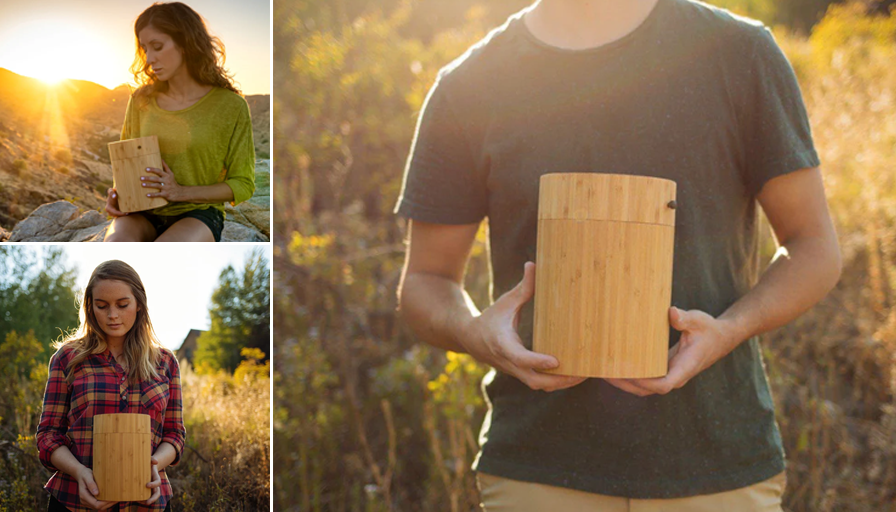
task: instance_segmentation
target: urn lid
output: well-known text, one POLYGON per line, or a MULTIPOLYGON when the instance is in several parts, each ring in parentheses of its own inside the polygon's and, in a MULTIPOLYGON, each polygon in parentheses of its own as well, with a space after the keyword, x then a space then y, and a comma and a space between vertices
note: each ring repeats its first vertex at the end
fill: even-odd
POLYGON ((596 220, 655 224, 675 226, 676 182, 667 179, 652 177, 599 173, 552 173, 541 176, 540 181, 538 219, 596 220))

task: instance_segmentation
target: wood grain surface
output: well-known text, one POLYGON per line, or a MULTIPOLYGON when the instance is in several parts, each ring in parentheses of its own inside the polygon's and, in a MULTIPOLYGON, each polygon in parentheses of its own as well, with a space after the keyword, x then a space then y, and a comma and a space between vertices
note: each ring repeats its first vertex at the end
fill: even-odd
POLYGON ((642 378, 664 376, 667 371, 669 331, 668 311, 671 301, 672 268, 674 241, 674 209, 668 204, 675 199, 675 183, 668 180, 630 176, 576 173, 544 175, 540 183, 533 351, 556 356, 561 365, 550 373, 581 376, 613 378, 642 378))
POLYGON ((93 417, 93 468, 94 478, 99 489, 98 499, 104 501, 144 501, 150 497, 152 491, 145 486, 151 481, 151 438, 150 415, 123 413, 98 415, 93 417))
POLYGON ((142 211, 164 206, 169 202, 163 198, 148 198, 145 194, 159 191, 155 188, 144 188, 140 180, 140 176, 157 176, 146 171, 147 167, 162 169, 162 160, 156 135, 145 137, 110 143, 108 145, 113 171, 114 186, 118 194, 120 211, 127 212, 142 211))

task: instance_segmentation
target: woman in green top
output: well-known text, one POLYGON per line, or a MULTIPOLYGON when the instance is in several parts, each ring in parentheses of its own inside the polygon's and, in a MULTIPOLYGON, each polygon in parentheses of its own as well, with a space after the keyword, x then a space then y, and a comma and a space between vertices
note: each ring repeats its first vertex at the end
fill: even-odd
POLYGON ((104 241, 220 241, 224 220, 224 202, 238 203, 249 199, 254 192, 254 145, 248 105, 223 68, 224 47, 220 40, 210 35, 202 18, 188 6, 177 2, 150 6, 137 18, 134 29, 137 40, 136 59, 131 69, 139 86, 130 98, 121 135, 122 140, 154 135, 158 137, 163 169, 147 168, 154 175, 143 178, 147 196, 165 198, 169 204, 153 210, 126 214, 119 210, 117 192, 113 187, 108 191, 106 211, 114 217, 104 241))

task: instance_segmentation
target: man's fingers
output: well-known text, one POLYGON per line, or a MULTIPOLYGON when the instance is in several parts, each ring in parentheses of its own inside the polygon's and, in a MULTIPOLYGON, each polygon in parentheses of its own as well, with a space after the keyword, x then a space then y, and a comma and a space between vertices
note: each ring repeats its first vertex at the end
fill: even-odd
POLYGON ((607 378, 605 381, 623 391, 643 397, 656 394, 652 391, 641 387, 635 384, 630 379, 615 379, 607 378))
POLYGON ((682 352, 678 352, 669 360, 669 371, 665 378, 673 389, 677 389, 683 386, 694 376, 698 373, 700 363, 687 351, 682 352))
POLYGON ((535 274, 536 268, 534 263, 527 261, 524 265, 524 273, 523 278, 520 283, 521 289, 521 303, 524 303, 531 299, 534 295, 535 287, 535 274))
POLYGON ((519 339, 512 340, 505 338, 501 343, 501 347, 499 351, 507 361, 513 365, 522 369, 549 370, 559 366, 559 362, 556 358, 552 356, 531 351, 524 347, 519 339))
POLYGON ((533 390, 540 390, 548 392, 564 389, 578 385, 587 378, 562 375, 556 375, 540 373, 532 370, 522 370, 521 381, 533 390))
POLYGON ((668 359, 671 365, 671 361, 675 356, 678 352, 682 344, 679 342, 669 349, 668 355, 668 359))
POLYGON ((578 385, 587 380, 587 377, 565 376, 558 376, 563 378, 556 387, 546 388, 545 391, 549 392, 556 391, 573 387, 578 385))
POLYGON ((533 297, 535 286, 535 264, 527 261, 524 265, 524 274, 522 279, 511 291, 508 295, 511 299, 516 310, 533 297))
POLYGON ((673 306, 669 308, 669 315, 670 325, 674 328, 679 331, 684 331, 689 330, 690 326, 686 312, 677 308, 673 306))

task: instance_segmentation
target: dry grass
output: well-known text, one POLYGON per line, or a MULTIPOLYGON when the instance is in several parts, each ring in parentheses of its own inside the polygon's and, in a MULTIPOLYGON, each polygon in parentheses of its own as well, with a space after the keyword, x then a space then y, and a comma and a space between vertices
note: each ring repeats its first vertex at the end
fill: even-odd
POLYGON ((270 381, 267 376, 268 366, 259 366, 260 372, 236 372, 234 377, 223 372, 200 375, 187 364, 181 368, 184 393, 184 419, 187 430, 187 443, 182 460, 170 473, 175 492, 177 509, 187 511, 244 511, 265 510, 269 507, 270 485, 269 479, 270 455, 270 381))

